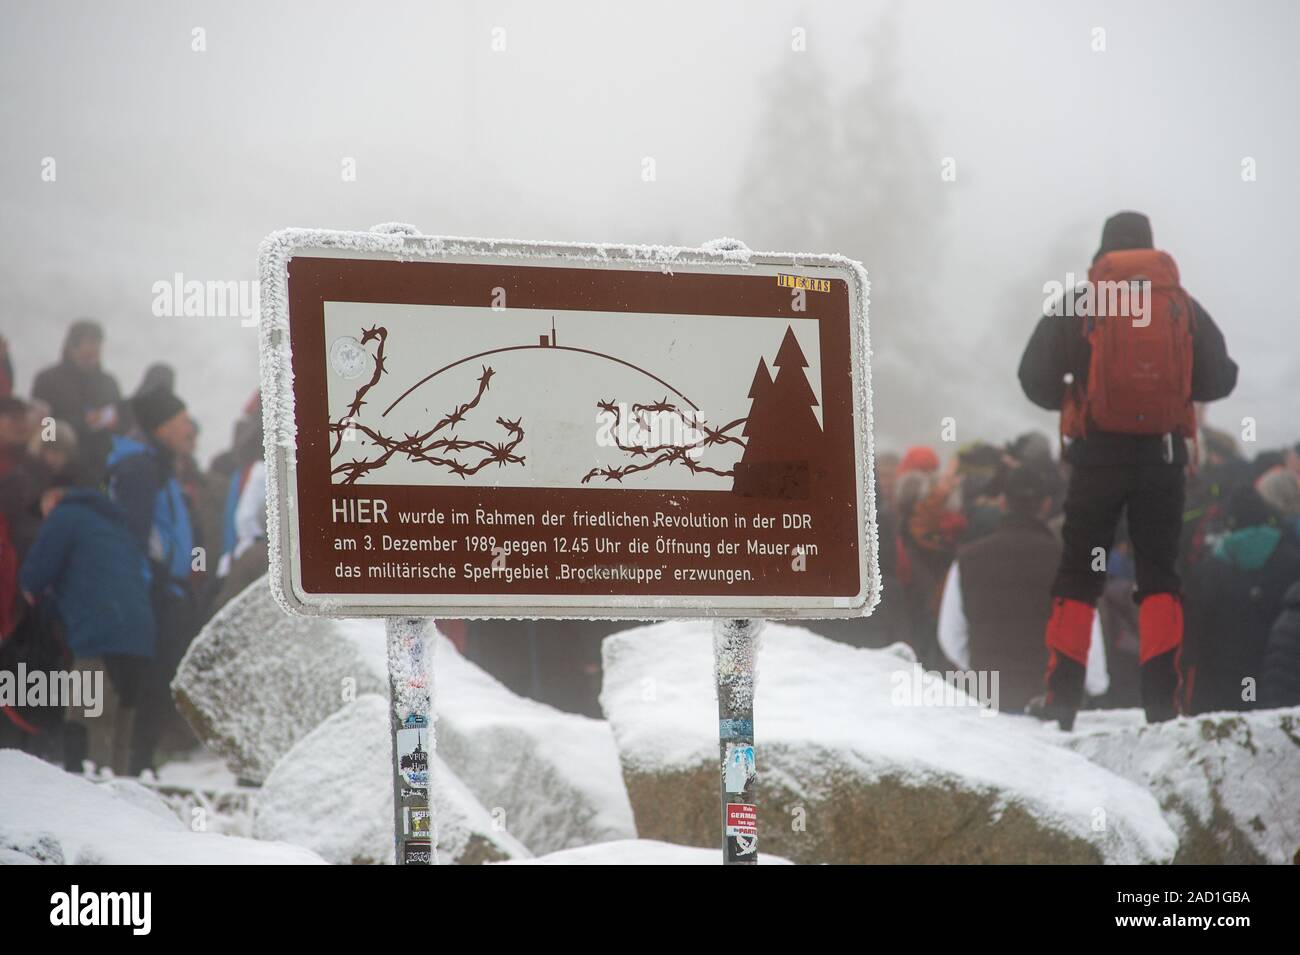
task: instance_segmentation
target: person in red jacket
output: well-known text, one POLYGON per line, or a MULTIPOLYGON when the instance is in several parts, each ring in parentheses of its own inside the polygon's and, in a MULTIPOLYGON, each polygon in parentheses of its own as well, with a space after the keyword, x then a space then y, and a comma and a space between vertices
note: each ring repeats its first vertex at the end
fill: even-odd
POLYGON ((1045 717, 1056 720, 1063 730, 1071 730, 1081 701, 1093 613, 1106 581, 1106 562, 1121 514, 1125 514, 1135 554, 1143 705, 1149 723, 1172 718, 1180 711, 1182 630, 1181 582, 1175 566, 1182 527, 1188 440, 1196 436, 1195 403, 1225 398, 1235 387, 1238 367, 1228 356, 1223 336, 1205 309, 1182 290, 1173 258, 1154 248, 1150 221, 1138 212, 1121 212, 1108 219, 1082 297, 1072 288, 1061 302, 1039 320, 1022 356, 1018 376, 1027 397, 1041 407, 1062 412, 1062 437, 1070 439, 1065 458, 1073 465, 1064 508, 1063 553, 1052 588, 1053 606, 1044 637, 1048 650, 1045 717), (1126 307, 1106 310, 1106 301, 1126 307))

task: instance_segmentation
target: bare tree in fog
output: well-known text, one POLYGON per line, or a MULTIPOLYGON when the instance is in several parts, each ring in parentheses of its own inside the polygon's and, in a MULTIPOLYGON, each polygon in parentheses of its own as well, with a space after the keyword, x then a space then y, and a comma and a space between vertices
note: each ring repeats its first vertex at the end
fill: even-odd
POLYGON ((933 151, 916 109, 903 97, 898 59, 899 27, 894 15, 886 15, 865 39, 866 78, 836 97, 813 56, 792 52, 768 78, 762 115, 749 153, 738 199, 745 240, 753 247, 842 252, 863 261, 872 277, 871 302, 874 389, 891 400, 876 403, 876 428, 881 447, 936 439, 942 417, 957 413, 950 392, 937 383, 952 379, 953 361, 941 329, 962 316, 941 311, 932 290, 940 259, 939 236, 945 203, 939 157, 933 151))
POLYGON ((842 180, 843 130, 828 92, 830 81, 814 56, 790 52, 779 68, 766 76, 763 82, 763 106, 737 195, 744 230, 741 237, 753 248, 799 251, 830 251, 835 241, 831 212, 842 180))

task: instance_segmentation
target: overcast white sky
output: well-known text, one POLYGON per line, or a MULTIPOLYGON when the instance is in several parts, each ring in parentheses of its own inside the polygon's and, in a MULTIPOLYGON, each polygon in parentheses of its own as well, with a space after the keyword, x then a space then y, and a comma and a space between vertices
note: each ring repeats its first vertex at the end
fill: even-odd
MULTIPOLYGON (((257 385, 255 334, 234 319, 154 318, 152 283, 179 272, 191 279, 252 279, 261 236, 284 225, 359 228, 397 218, 438 234, 694 244, 738 231, 736 183, 760 105, 758 81, 791 54, 790 30, 799 25, 838 89, 865 77, 864 40, 887 4, 847 2, 599 3, 3 2, 0 37, 0 330, 10 341, 21 391, 56 356, 69 319, 93 314, 109 327, 106 363, 129 392, 151 360, 169 360, 179 368, 179 389, 204 424, 204 455, 224 447, 234 413, 257 385), (43 157, 57 160, 57 181, 41 181, 43 157), (645 155, 656 158, 657 182, 640 178, 645 155), (342 157, 356 158, 356 182, 341 179, 342 157), (193 28, 206 30, 206 52, 191 51, 193 28), (505 28, 506 51, 491 50, 493 27, 505 28)), ((997 373, 1002 390, 938 381, 975 430, 1000 439, 1025 426, 1055 427, 1049 416, 1033 413, 1010 374, 1041 302, 1041 282, 1086 269, 1104 216, 1128 206, 1151 214, 1158 243, 1175 254, 1188 287, 1218 320, 1243 371, 1238 393, 1211 412, 1221 427, 1254 415, 1262 447, 1300 438, 1295 406, 1300 367, 1292 279, 1297 259, 1300 58, 1294 52, 1300 5, 1283 2, 919 2, 899 4, 905 89, 934 147, 934 187, 950 190, 932 280, 943 334, 933 343, 997 373), (958 181, 941 183, 938 163, 947 155, 958 160, 958 181), (1257 161, 1258 182, 1241 181, 1241 159, 1257 161), (1091 51, 1092 30, 1106 28, 1106 52, 1091 51)), ((872 313, 874 347, 890 350, 890 330, 911 317, 872 313)), ((920 421, 908 439, 935 440, 938 425, 920 421)))

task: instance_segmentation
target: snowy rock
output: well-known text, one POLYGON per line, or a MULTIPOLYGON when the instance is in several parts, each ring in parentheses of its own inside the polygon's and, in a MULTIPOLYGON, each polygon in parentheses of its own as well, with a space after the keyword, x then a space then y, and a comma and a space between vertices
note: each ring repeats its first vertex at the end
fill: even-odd
MULTIPOLYGON (((389 706, 385 697, 368 693, 338 711, 301 740, 278 763, 264 785, 255 810, 252 834, 257 838, 283 841, 308 847, 329 861, 340 864, 393 863, 393 806, 389 706)), ((528 850, 509 834, 494 830, 492 817, 435 754, 430 763, 431 789, 440 863, 474 864, 529 856, 528 850)))
POLYGON ((636 836, 631 807, 620 775, 618 755, 608 722, 561 711, 517 695, 459 654, 449 640, 439 636, 434 664, 437 752, 486 807, 505 822, 506 828, 535 854, 636 836))
MULTIPOLYGON (((562 711, 517 695, 459 653, 449 640, 433 631, 435 643, 432 665, 437 755, 504 828, 535 854, 636 836, 632 813, 620 772, 618 755, 608 722, 562 711)), ((386 642, 382 620, 357 620, 346 622, 375 673, 386 673, 386 642)))
POLYGON ((301 847, 191 831, 173 815, 140 803, 154 797, 141 789, 96 783, 14 750, 0 750, 0 861, 58 864, 322 864, 319 856, 301 847))
POLYGON ((1058 742, 1115 773, 1152 790, 1181 842, 1175 862, 1199 864, 1291 863, 1300 851, 1300 707, 1235 713, 1213 713, 1147 725, 1140 710, 1080 714, 1073 735, 1056 734, 1058 742))
POLYGON ((62 845, 53 834, 43 831, 7 830, 0 827, 0 865, 31 864, 62 865, 66 864, 62 845))
POLYGON ((98 784, 123 801, 152 814, 173 828, 181 828, 180 818, 177 813, 161 796, 132 778, 113 778, 98 784))
MULTIPOLYGON (((386 642, 383 620, 291 617, 272 599, 264 579, 251 586, 218 613, 191 646, 172 685, 179 706, 198 735, 239 776, 261 783, 295 743, 343 705, 343 681, 352 680, 357 697, 372 692, 388 697, 386 642)), ((536 853, 635 836, 632 814, 619 769, 618 756, 608 724, 519 697, 459 654, 448 640, 437 636, 433 667, 438 755, 510 834, 536 853)))
MULTIPOLYGON (((926 705, 944 686, 895 652, 851 648, 790 625, 768 624, 758 656, 755 713, 760 849, 801 862, 1161 863, 1172 861, 1179 843, 1148 790, 1042 738, 1036 722, 975 707, 970 697, 947 687, 947 705, 926 705)), ((710 622, 675 621, 618 633, 605 640, 602 705, 615 735, 640 837, 691 845, 718 846, 720 770, 710 622)))
POLYGON ((388 693, 386 671, 368 662, 358 644, 358 627, 370 622, 288 616, 275 602, 263 577, 222 608, 192 643, 171 686, 178 708, 198 736, 239 776, 260 783, 295 742, 343 705, 345 688, 351 698, 372 692, 388 693))
MULTIPOLYGON (((507 865, 722 865, 721 850, 690 847, 652 840, 634 839, 610 842, 559 851, 532 859, 499 863, 507 865)), ((789 860, 768 854, 760 855, 759 865, 792 865, 789 860)))

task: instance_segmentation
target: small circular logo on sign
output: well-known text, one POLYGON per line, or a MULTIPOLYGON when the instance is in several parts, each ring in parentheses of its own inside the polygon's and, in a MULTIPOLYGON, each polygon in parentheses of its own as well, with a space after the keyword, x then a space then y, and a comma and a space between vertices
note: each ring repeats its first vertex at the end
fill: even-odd
POLYGON ((331 345, 329 355, 330 366, 335 373, 345 379, 354 379, 365 373, 370 362, 368 354, 358 341, 350 336, 343 336, 336 339, 331 345))

